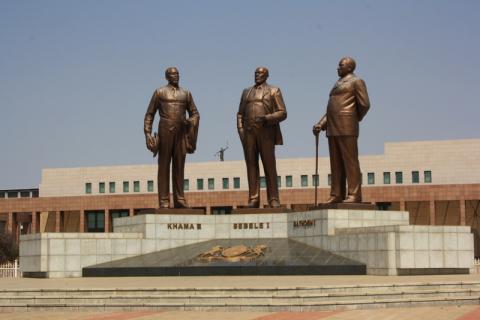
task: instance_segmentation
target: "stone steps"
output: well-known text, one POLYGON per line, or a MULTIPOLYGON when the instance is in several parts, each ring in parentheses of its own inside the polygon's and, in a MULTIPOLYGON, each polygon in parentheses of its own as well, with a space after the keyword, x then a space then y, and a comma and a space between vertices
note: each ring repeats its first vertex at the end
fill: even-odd
POLYGON ((87 311, 120 310, 193 310, 284 311, 354 309, 440 305, 480 304, 480 282, 458 283, 438 283, 343 286, 331 286, 300 288, 237 288, 145 289, 44 289, 32 290, 9 289, 0 290, 0 312, 13 311, 63 311, 76 310, 87 311))

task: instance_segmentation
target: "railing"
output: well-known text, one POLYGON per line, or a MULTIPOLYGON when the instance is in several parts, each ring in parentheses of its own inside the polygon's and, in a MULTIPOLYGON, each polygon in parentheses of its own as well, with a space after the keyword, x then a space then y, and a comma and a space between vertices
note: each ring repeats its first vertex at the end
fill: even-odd
POLYGON ((0 278, 13 278, 22 277, 22 274, 18 260, 16 260, 12 262, 8 262, 0 264, 0 278))

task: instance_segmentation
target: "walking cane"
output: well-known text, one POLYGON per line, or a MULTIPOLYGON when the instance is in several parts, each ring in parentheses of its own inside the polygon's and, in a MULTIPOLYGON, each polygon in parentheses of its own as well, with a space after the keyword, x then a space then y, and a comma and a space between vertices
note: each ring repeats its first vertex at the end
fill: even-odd
POLYGON ((315 168, 315 176, 314 180, 315 186, 315 204, 313 205, 317 206, 318 204, 318 196, 317 191, 319 182, 318 169, 318 157, 319 139, 319 134, 321 133, 317 133, 315 136, 316 151, 315 168))

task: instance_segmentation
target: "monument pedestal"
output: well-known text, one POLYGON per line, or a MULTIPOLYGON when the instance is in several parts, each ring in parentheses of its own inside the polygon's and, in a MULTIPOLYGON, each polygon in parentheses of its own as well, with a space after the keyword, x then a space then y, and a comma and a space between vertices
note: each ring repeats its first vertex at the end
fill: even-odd
POLYGON ((309 211, 315 210, 330 209, 352 210, 374 210, 376 209, 375 204, 371 203, 364 202, 360 203, 345 203, 341 202, 343 203, 323 203, 309 208, 309 211))
POLYGON ((353 274, 388 275, 466 273, 473 272, 474 253, 473 235, 469 226, 457 226, 409 225, 409 213, 405 211, 356 210, 349 209, 327 209, 308 211, 272 213, 272 209, 252 209, 262 213, 219 215, 203 215, 191 208, 187 214, 178 214, 176 209, 159 210, 161 214, 146 214, 113 219, 113 233, 48 233, 20 235, 20 256, 24 276, 63 277, 79 277, 83 275, 130 275, 257 274, 293 274, 297 272, 305 274, 353 274), (207 264, 197 258, 207 253, 218 259, 207 264), (232 255, 236 250, 245 253, 247 260, 235 261, 238 257, 232 255), (263 256, 257 251, 267 246, 263 256), (220 246, 224 249, 221 255, 216 255, 220 246), (254 260, 250 254, 259 254, 254 260))
POLYGON ((286 208, 256 208, 240 207, 232 210, 231 214, 263 214, 282 213, 287 213, 294 212, 290 209, 286 208))
POLYGON ((149 209, 141 210, 137 213, 140 215, 151 214, 161 214, 166 215, 164 214, 175 215, 205 215, 205 211, 204 209, 184 208, 161 208, 157 209, 149 209))

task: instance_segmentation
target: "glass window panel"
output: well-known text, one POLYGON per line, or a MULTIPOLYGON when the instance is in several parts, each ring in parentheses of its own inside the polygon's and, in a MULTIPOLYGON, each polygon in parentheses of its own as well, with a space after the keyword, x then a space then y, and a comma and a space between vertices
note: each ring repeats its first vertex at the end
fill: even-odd
POLYGON ((261 176, 260 179, 260 188, 266 188, 266 180, 264 176, 261 176))
POLYGON ((92 184, 90 183, 86 183, 85 186, 85 193, 87 194, 91 194, 92 192, 92 184))
POLYGON ((234 177, 234 189, 239 189, 240 187, 240 178, 238 177, 234 177))
POLYGON ((154 181, 152 180, 148 180, 147 183, 147 191, 149 192, 153 192, 154 190, 154 181))
POLYGON ((293 185, 293 180, 291 175, 287 175, 286 178, 286 187, 292 187, 293 185))
POLYGON ((278 188, 281 188, 281 176, 277 176, 277 182, 278 188))
POLYGON ((307 187, 308 185, 308 176, 306 175, 301 175, 301 186, 303 187, 307 187))
POLYGON ((391 183, 391 179, 390 172, 384 172, 383 175, 384 184, 389 184, 391 183))
POLYGON ((398 184, 402 184, 403 182, 403 173, 401 172, 395 172, 395 177, 397 185, 398 184))
POLYGON ((229 178, 222 178, 222 185, 223 189, 229 189, 229 178))
POLYGON ((115 193, 115 182, 109 182, 109 193, 115 193))
POLYGON ((427 183, 431 183, 432 181, 432 176, 431 171, 424 171, 424 182, 427 183))
POLYGON ((331 186, 331 174, 328 174, 327 179, 328 186, 331 186))
POLYGON ((367 174, 368 184, 375 184, 375 177, 374 173, 370 172, 367 174))
POLYGON ((188 191, 189 189, 189 179, 184 179, 183 187, 184 191, 188 191))
POLYGON ((214 178, 208 178, 208 189, 210 190, 214 190, 214 178))
POLYGON ((197 190, 203 190, 204 188, 204 179, 197 179, 197 190))
POLYGON ((101 213, 97 213, 96 216, 97 224, 97 228, 100 229, 104 228, 104 220, 105 216, 103 212, 101 213))
POLYGON ((124 193, 128 193, 129 191, 129 183, 128 181, 124 181, 123 184, 123 191, 124 193))
POLYGON ((96 214, 94 213, 88 213, 87 216, 87 225, 88 229, 95 229, 96 227, 96 214))
POLYGON ((314 186, 318 186, 319 184, 319 179, 318 175, 312 175, 312 185, 314 186))
POLYGON ((140 192, 140 182, 138 181, 134 181, 134 192, 140 192))
POLYGON ((99 185, 99 193, 105 193, 105 184, 104 182, 100 182, 99 185))
POLYGON ((419 172, 417 171, 412 171, 412 183, 419 183, 419 172))

